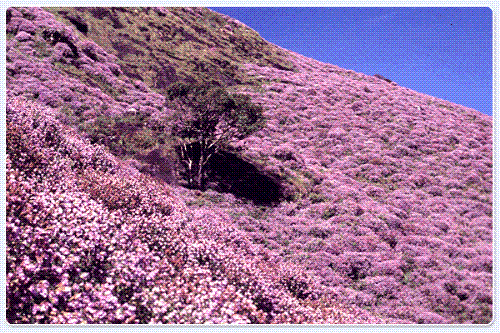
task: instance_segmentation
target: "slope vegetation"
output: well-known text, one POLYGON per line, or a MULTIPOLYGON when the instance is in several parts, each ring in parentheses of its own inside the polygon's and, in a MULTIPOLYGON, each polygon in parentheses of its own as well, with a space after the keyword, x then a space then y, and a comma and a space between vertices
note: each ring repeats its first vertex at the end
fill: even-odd
POLYGON ((125 76, 143 81, 148 86, 161 91, 171 83, 178 80, 189 81, 203 81, 225 86, 248 82, 248 77, 238 68, 242 62, 254 62, 260 65, 289 70, 293 70, 293 65, 286 57, 284 51, 266 42, 253 30, 233 19, 213 12, 205 8, 46 8, 69 26, 73 25, 84 36, 93 40, 108 52, 117 56, 119 64, 125 76))
POLYGON ((238 208, 236 222, 259 242, 274 250, 285 262, 303 262, 338 299, 369 309, 380 315, 420 323, 486 323, 491 320, 492 284, 492 122, 490 117, 473 110, 409 90, 396 84, 290 54, 298 71, 294 73, 248 64, 247 74, 266 81, 261 92, 244 89, 267 108, 268 127, 242 143, 248 157, 265 160, 269 167, 294 181, 301 190, 294 200, 263 210, 257 215, 253 206, 238 208))
POLYGON ((321 63, 267 43, 255 32, 235 20, 205 9, 71 8, 10 8, 7 14, 7 314, 10 323, 195 323, 199 322, 292 323, 490 323, 492 316, 492 118, 458 105, 400 87, 396 83, 321 63), (264 106, 267 126, 221 154, 211 171, 214 187, 202 193, 177 186, 179 172, 166 118, 172 111, 163 94, 166 85, 177 80, 210 82, 251 96, 253 102, 264 106))

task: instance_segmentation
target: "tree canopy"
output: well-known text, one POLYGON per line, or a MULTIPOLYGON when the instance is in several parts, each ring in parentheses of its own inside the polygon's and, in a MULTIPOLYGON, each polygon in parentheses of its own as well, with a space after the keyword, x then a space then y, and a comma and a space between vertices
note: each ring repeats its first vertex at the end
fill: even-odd
POLYGON ((192 84, 181 82, 177 82, 170 85, 167 90, 167 96, 177 111, 172 115, 172 134, 178 139, 180 155, 186 169, 186 178, 190 187, 203 188, 206 176, 206 166, 212 156, 233 141, 245 138, 263 127, 265 123, 262 106, 252 103, 248 95, 240 94, 231 94, 221 87, 204 84, 192 84))

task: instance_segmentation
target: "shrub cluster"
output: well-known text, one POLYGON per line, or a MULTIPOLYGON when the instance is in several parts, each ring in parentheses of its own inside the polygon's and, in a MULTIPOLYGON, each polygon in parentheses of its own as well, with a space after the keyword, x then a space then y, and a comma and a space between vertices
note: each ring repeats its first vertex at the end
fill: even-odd
MULTIPOLYGON (((117 154, 142 153, 168 139, 155 135, 165 130, 164 118, 173 111, 165 107, 165 98, 149 89, 143 82, 124 77, 117 58, 39 8, 7 9, 7 157, 6 162, 7 318, 10 323, 254 323, 353 323, 357 322, 426 323, 489 323, 492 318, 492 119, 473 110, 412 91, 396 84, 322 63, 288 52, 294 72, 275 66, 244 65, 245 72, 257 86, 240 86, 237 92, 251 96, 251 101, 264 107, 267 126, 235 144, 248 158, 283 176, 298 189, 290 200, 271 207, 258 207, 228 194, 204 193, 171 187, 140 174, 93 143, 105 143, 117 154), (86 141, 65 124, 79 124, 92 140, 86 141)), ((107 11, 95 10, 92 14, 102 18, 107 11)), ((160 17, 171 14, 157 9, 160 17)))
POLYGON ((164 129, 160 119, 170 112, 165 106, 165 97, 152 91, 141 82, 133 80, 123 74, 117 62, 117 57, 107 52, 91 40, 84 39, 73 29, 57 21, 53 15, 40 8, 10 8, 6 11, 11 18, 7 25, 7 90, 15 96, 21 95, 61 111, 59 116, 64 123, 75 125, 88 134, 92 141, 106 145, 114 153, 120 155, 137 155, 166 141, 162 134, 164 129))
POLYGON ((267 209, 265 214, 253 215, 254 207, 243 203, 240 207, 227 209, 241 228, 248 231, 256 243, 261 244, 282 258, 282 262, 301 262, 334 294, 348 304, 360 306, 394 321, 400 320, 418 323, 488 323, 492 317, 492 118, 476 111, 415 92, 397 85, 292 54, 291 59, 299 70, 295 73, 247 64, 248 75, 265 79, 262 90, 241 89, 266 108, 267 127, 240 143, 249 157, 262 159, 271 168, 278 170, 301 188, 302 193, 293 200, 267 209))
POLYGON ((265 254, 249 242, 244 233, 228 224, 229 218, 224 214, 205 209, 189 211, 172 188, 147 176, 141 175, 97 146, 81 139, 76 131, 61 124, 56 118, 57 112, 22 98, 9 96, 7 100, 7 195, 6 244, 7 320, 11 323, 330 323, 367 322, 370 317, 359 310, 336 308, 333 304, 322 305, 310 290, 313 284, 310 277, 296 273, 297 267, 281 273, 265 261, 265 254))

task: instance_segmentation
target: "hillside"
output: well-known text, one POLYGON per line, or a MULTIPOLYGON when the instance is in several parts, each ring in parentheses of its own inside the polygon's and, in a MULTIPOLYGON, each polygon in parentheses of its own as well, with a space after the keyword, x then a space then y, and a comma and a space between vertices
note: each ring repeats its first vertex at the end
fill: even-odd
POLYGON ((224 323, 489 323, 492 319, 492 118, 476 111, 401 87, 396 83, 322 63, 272 45, 242 23, 206 9, 184 8, 158 9, 120 8, 10 8, 7 14, 7 316, 10 323, 224 323), (165 97, 165 88, 174 81, 202 81, 251 96, 253 102, 264 107, 267 126, 219 155, 211 167, 208 191, 184 189, 175 145, 169 133, 168 115, 174 111, 165 97))

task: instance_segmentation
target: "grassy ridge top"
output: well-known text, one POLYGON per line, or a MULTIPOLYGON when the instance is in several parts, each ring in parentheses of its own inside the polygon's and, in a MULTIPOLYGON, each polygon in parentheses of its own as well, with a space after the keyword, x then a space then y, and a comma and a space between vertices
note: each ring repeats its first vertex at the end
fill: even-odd
POLYGON ((217 85, 229 86, 244 83, 252 83, 251 79, 238 69, 241 64, 250 63, 286 70, 293 70, 293 64, 287 59, 284 51, 262 39, 258 33, 238 21, 204 8, 77 8, 51 7, 46 9, 66 24, 75 26, 83 36, 94 41, 108 52, 117 56, 124 75, 141 81, 160 92, 173 82, 179 80, 212 82, 217 85))

